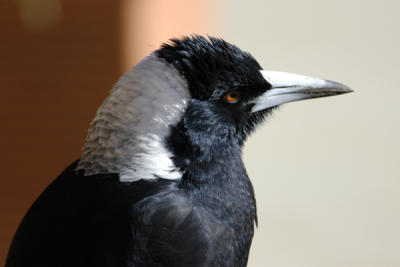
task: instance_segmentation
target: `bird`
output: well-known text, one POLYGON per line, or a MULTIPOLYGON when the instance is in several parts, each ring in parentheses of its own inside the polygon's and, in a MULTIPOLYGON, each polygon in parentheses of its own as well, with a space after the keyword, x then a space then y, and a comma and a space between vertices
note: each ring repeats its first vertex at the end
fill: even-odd
POLYGON ((257 222, 256 203, 253 187, 242 160, 242 148, 247 138, 276 108, 285 103, 302 100, 344 94, 353 91, 346 85, 324 79, 283 72, 264 70, 251 54, 218 37, 192 35, 168 40, 120 78, 96 113, 83 146, 81 157, 64 170, 44 191, 29 209, 18 228, 10 246, 5 267, 84 267, 189 266, 247 266, 249 251, 257 222))

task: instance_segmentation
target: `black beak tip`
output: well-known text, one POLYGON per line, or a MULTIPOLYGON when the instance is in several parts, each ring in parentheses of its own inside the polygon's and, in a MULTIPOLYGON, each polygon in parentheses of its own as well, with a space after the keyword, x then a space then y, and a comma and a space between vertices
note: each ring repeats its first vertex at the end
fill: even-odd
POLYGON ((346 85, 340 83, 329 81, 328 82, 328 87, 332 87, 332 92, 337 95, 350 93, 355 91, 351 89, 351 88, 346 85))

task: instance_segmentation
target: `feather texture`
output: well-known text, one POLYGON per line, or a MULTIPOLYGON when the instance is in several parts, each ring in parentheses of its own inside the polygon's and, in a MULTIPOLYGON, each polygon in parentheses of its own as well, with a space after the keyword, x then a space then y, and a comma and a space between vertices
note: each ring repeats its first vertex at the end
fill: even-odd
POLYGON ((187 87, 187 83, 177 70, 165 61, 153 54, 143 60, 121 78, 113 88, 110 95, 99 108, 89 130, 77 170, 83 170, 85 175, 91 175, 105 173, 119 173, 121 182, 130 182, 142 179, 150 180, 159 178, 168 179, 180 179, 182 174, 175 166, 171 159, 172 155, 165 147, 165 139, 170 133, 170 128, 180 121, 187 106, 190 95, 187 87))

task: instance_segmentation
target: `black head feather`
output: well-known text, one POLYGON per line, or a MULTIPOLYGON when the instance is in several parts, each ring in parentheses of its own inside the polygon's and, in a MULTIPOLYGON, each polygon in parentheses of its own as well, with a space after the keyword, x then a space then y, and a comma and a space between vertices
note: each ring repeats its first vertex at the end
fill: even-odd
POLYGON ((175 164, 182 167, 194 159, 209 162, 215 157, 235 153, 240 153, 240 148, 248 135, 270 110, 251 113, 253 104, 249 101, 262 94, 271 87, 262 76, 260 72, 261 66, 250 54, 219 38, 210 37, 206 38, 198 35, 179 39, 174 39, 164 45, 156 52, 158 56, 174 66, 187 81, 190 93, 192 98, 180 123, 173 127, 168 143, 175 156, 175 164), (232 103, 226 100, 229 92, 239 92, 240 100, 232 103))
POLYGON ((193 98, 201 100, 217 100, 221 93, 238 88, 253 87, 248 93, 256 94, 265 91, 267 84, 258 71, 262 69, 258 62, 248 53, 243 51, 237 47, 219 38, 211 37, 207 38, 196 35, 179 39, 173 39, 168 43, 164 44, 157 52, 158 56, 164 59, 171 64, 185 77, 188 82, 190 92, 193 98))

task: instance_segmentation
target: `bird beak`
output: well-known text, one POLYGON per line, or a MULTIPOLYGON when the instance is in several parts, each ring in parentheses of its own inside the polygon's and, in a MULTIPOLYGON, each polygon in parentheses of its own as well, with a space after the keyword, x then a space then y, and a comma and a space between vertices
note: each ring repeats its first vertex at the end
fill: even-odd
POLYGON ((352 92, 350 88, 342 84, 319 78, 310 77, 301 75, 282 72, 260 70, 261 73, 265 79, 272 87, 253 101, 254 105, 252 108, 252 112, 256 112, 265 109, 270 108, 285 103, 301 100, 337 95, 352 92))

